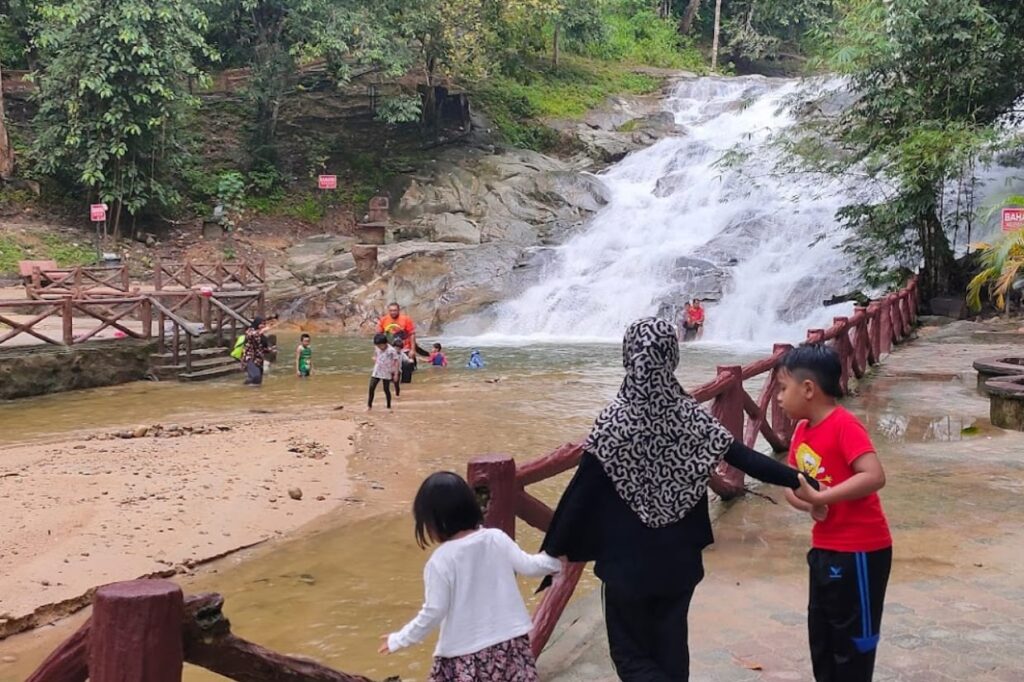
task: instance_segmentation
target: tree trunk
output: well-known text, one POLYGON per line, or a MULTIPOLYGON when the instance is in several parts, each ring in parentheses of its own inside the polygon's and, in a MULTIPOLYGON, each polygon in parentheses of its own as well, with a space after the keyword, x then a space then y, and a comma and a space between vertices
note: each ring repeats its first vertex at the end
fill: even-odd
POLYGON ((556 23, 554 27, 553 44, 552 64, 555 69, 559 66, 560 50, 560 25, 556 23))
POLYGON ((714 21, 714 25, 712 49, 712 59, 711 68, 714 72, 717 68, 719 45, 721 10, 721 0, 716 0, 714 21))
POLYGON ((952 279, 955 266, 954 254, 934 206, 921 214, 918 219, 918 229, 923 259, 921 278, 922 299, 926 302, 935 297, 951 293, 952 279))
POLYGON ((14 170, 14 157, 6 127, 5 118, 5 107, 2 86, 2 67, 0 67, 0 180, 8 180, 13 176, 14 170))
POLYGON ((689 0, 689 1, 684 11, 679 24, 678 31, 681 35, 688 35, 691 30, 702 0, 689 0))

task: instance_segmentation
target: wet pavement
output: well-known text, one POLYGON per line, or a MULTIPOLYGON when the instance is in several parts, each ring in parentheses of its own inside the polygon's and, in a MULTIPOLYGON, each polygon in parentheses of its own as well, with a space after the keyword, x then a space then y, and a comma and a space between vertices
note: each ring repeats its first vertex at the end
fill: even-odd
MULTIPOLYGON (((879 682, 1004 682, 1024 680, 1024 572, 1018 566, 1024 551, 1024 434, 995 430, 988 422, 988 400, 976 394, 972 359, 1017 350, 1024 355, 1024 346, 980 344, 970 325, 959 325, 939 331, 924 329, 920 341, 897 350, 846 404, 868 424, 889 476, 882 497, 894 535, 894 565, 886 602, 875 680, 879 682)), ((695 595, 690 618, 691 678, 696 682, 771 682, 811 680, 805 616, 807 582, 805 556, 810 530, 809 519, 787 506, 779 492, 766 490, 779 504, 752 497, 723 509, 715 525, 716 544, 705 553, 707 576, 695 595)), ((541 660, 545 678, 559 682, 615 680, 607 654, 598 595, 592 594, 567 611, 561 632, 541 660)))

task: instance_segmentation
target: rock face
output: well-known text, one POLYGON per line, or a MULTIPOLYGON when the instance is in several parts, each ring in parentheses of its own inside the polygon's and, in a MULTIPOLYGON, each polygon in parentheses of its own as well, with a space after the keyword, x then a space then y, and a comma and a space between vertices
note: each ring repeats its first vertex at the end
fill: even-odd
MULTIPOLYGON (((391 300, 399 301, 423 331, 431 332, 462 316, 476 313, 506 298, 521 281, 521 271, 535 271, 545 261, 547 248, 562 243, 608 202, 608 189, 592 172, 666 135, 681 134, 671 115, 662 111, 660 94, 642 97, 609 99, 606 105, 580 121, 553 121, 550 125, 579 140, 587 152, 565 161, 528 150, 496 149, 487 143, 450 148, 426 166, 402 178, 391 187, 392 220, 386 245, 376 247, 376 258, 354 238, 327 234, 309 238, 288 250, 284 269, 268 273, 271 284, 271 301, 286 316, 324 319, 327 324, 350 332, 369 331, 391 300)), ((707 269, 680 263, 680 273, 691 292, 720 290, 720 271, 717 263, 707 263, 707 269)))
POLYGON ((451 149, 428 168, 405 178, 399 189, 389 243, 377 248, 375 265, 367 248, 356 244, 354 238, 329 235, 314 236, 290 248, 281 278, 270 272, 271 297, 286 316, 320 318, 347 331, 367 331, 393 299, 402 304, 424 332, 438 329, 447 322, 498 302, 506 295, 513 270, 531 248, 560 242, 607 202, 607 190, 597 177, 577 171, 571 164, 530 151, 516 150, 496 152, 480 148, 451 149))

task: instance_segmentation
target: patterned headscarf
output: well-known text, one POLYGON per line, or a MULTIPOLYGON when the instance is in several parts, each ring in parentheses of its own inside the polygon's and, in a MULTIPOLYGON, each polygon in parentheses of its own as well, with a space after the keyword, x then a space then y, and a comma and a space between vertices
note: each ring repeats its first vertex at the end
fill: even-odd
POLYGON ((623 343, 623 357, 626 375, 616 398, 600 414, 585 445, 585 450, 596 456, 620 496, 637 514, 645 525, 655 528, 669 525, 683 518, 704 496, 712 471, 734 440, 731 434, 683 389, 673 373, 679 362, 679 346, 675 327, 667 321, 655 318, 644 318, 633 323, 626 332, 623 343))

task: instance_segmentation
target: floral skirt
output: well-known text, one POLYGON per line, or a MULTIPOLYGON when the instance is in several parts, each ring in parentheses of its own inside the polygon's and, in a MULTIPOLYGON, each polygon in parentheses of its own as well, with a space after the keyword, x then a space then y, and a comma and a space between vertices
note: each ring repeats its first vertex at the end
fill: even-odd
POLYGON ((430 682, 539 682, 534 655, 530 648, 528 636, 522 636, 492 646, 471 654, 451 658, 435 657, 429 677, 430 682))

